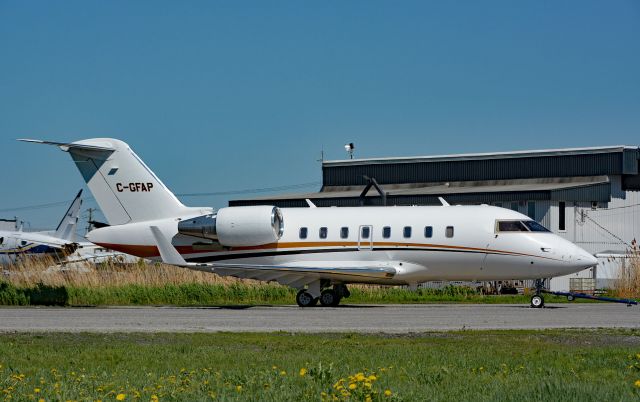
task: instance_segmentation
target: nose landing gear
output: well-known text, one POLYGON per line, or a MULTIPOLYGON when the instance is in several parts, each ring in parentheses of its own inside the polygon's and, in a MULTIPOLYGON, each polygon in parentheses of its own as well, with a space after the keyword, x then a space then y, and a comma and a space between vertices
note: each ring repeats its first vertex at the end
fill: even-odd
POLYGON ((542 295, 543 287, 544 283, 542 279, 536 279, 535 284, 535 293, 531 298, 530 306, 533 308, 540 308, 544 307, 544 298, 542 295))

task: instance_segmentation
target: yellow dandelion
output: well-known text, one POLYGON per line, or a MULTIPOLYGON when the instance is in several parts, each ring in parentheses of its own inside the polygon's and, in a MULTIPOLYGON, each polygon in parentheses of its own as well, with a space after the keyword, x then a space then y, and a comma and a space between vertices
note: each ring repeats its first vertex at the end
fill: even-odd
POLYGON ((303 377, 307 374, 307 369, 305 368, 301 368, 299 372, 299 374, 302 378, 303 377))
POLYGON ((638 381, 637 379, 634 383, 634 386, 638 388, 640 388, 640 378, 638 381))
POLYGON ((37 401, 40 402, 45 402, 45 399, 43 398, 41 398, 37 401))
POLYGON ((236 391, 239 392, 243 391, 242 390, 242 386, 241 385, 237 385, 236 387, 236 391))
POLYGON ((125 400, 126 398, 126 394, 120 393, 118 395, 117 393, 116 400, 121 401, 125 400))
POLYGON ((367 395, 365 399, 365 402, 372 402, 372 399, 370 395, 367 395))
POLYGON ((284 371, 280 371, 280 375, 282 376, 286 376, 287 375, 286 371, 282 370, 284 371))
POLYGON ((349 384, 348 388, 351 390, 353 390, 357 388, 357 384, 356 383, 353 383, 349 384))
POLYGON ((377 377, 376 376, 372 374, 373 375, 370 375, 366 378, 370 381, 376 381, 377 379, 377 377))
POLYGON ((34 391, 34 393, 40 393, 41 391, 41 389, 39 388, 35 388, 34 391))
POLYGON ((392 394, 391 390, 388 389, 384 391, 384 395, 388 397, 390 397, 392 394))
POLYGON ((159 400, 158 396, 154 394, 153 394, 150 399, 151 402, 158 402, 159 400))
POLYGON ((363 373, 357 373, 355 377, 356 380, 362 382, 360 381, 364 381, 365 377, 363 373))

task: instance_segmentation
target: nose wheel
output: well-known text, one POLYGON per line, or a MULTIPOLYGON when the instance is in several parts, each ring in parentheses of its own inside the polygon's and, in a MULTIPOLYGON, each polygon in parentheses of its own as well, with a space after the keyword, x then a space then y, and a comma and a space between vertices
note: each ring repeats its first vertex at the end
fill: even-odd
POLYGON ((537 279, 535 283, 535 294, 531 297, 530 306, 533 308, 540 308, 544 307, 544 298, 541 293, 543 289, 544 284, 542 279, 537 279))
POLYGON ((535 295, 531 297, 531 300, 530 304, 532 308, 542 308, 544 305, 544 297, 541 295, 535 295))

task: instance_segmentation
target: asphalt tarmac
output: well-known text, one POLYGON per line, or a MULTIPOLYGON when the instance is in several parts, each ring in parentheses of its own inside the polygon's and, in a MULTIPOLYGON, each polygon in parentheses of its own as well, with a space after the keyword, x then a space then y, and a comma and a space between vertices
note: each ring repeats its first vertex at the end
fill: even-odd
POLYGON ((284 331, 317 333, 321 332, 400 333, 470 329, 537 329, 560 328, 640 328, 640 307, 617 304, 576 303, 572 304, 550 304, 542 309, 534 309, 524 305, 432 305, 346 305, 335 308, 284 306, 180 307, 124 307, 90 308, 0 307, 0 332, 217 332, 221 331, 242 332, 261 332, 284 331))

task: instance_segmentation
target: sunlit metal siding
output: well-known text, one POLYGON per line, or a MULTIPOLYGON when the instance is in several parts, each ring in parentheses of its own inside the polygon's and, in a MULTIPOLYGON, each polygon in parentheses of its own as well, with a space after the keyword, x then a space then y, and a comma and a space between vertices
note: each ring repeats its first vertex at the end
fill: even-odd
POLYGON ((331 186, 365 185, 364 175, 375 178, 381 184, 414 183, 511 179, 608 175, 637 174, 637 150, 626 151, 537 157, 520 157, 473 159, 468 160, 406 161, 398 162, 388 161, 364 160, 359 163, 347 162, 327 162, 323 164, 323 185, 331 186))

